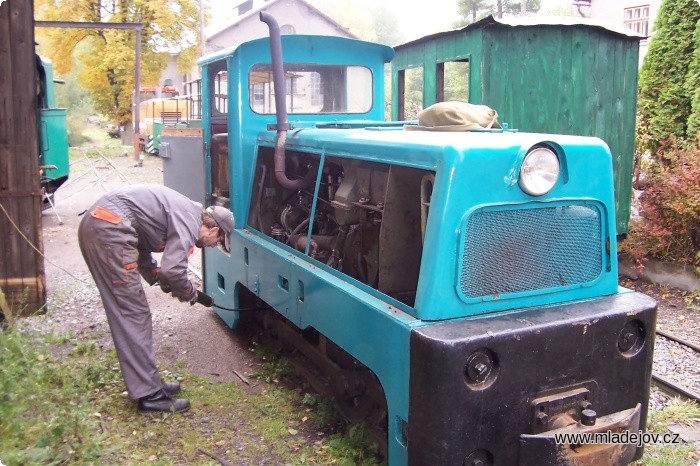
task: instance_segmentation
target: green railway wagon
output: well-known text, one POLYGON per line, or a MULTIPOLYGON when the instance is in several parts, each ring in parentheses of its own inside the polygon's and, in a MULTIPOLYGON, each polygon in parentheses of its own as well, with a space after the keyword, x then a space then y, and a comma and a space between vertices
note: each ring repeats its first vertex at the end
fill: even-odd
POLYGON ((600 137, 607 143, 612 153, 615 178, 615 198, 618 236, 628 232, 631 202, 631 189, 634 159, 636 101, 637 91, 639 42, 643 37, 631 31, 580 18, 533 18, 497 19, 491 16, 460 29, 433 34, 395 47, 396 56, 392 63, 392 120, 414 119, 416 107, 423 108, 440 101, 460 100, 487 105, 497 110, 500 120, 521 131, 592 136, 600 137))
POLYGON ((55 191, 68 179, 70 170, 69 161, 69 148, 67 126, 67 109, 56 107, 55 83, 62 83, 62 81, 54 79, 52 62, 45 57, 36 56, 38 81, 37 86, 38 93, 37 102, 39 119, 38 123, 39 159, 39 166, 42 172, 40 180, 43 193, 42 209, 48 209, 52 204, 55 191))

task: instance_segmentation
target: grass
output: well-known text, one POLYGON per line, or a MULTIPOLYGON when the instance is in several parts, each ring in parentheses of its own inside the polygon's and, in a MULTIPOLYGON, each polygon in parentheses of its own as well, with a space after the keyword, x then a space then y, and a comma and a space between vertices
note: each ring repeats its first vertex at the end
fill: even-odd
MULTIPOLYGON (((641 466, 695 466, 700 459, 700 455, 696 452, 693 444, 681 443, 679 444, 653 445, 646 445, 643 458, 634 464, 641 466)), ((674 398, 669 405, 660 410, 650 411, 647 426, 647 432, 667 433, 669 425, 676 424, 690 425, 695 420, 700 419, 700 406, 692 402, 682 401, 674 398)))
POLYGON ((73 334, 49 335, 36 332, 21 332, 10 324, 0 332, 0 459, 5 465, 114 464, 126 465, 217 464, 211 456, 224 458, 232 464, 254 463, 301 465, 314 464, 365 465, 378 464, 373 455, 365 450, 363 426, 352 427, 329 438, 319 433, 320 422, 315 413, 316 404, 309 408, 301 392, 271 383, 255 394, 244 393, 234 382, 213 384, 201 377, 182 372, 175 366, 166 372, 168 380, 185 378, 183 397, 190 399, 194 408, 181 415, 160 414, 147 416, 139 414, 123 391, 123 382, 114 352, 100 349, 95 336, 83 335, 78 339, 73 334))
POLYGON ((72 356, 55 358, 51 350, 51 339, 38 334, 22 335, 10 326, 0 333, 0 432, 0 446, 1 458, 8 466, 12 464, 58 464, 81 458, 86 464, 95 461, 100 455, 100 445, 104 439, 99 430, 98 421, 90 412, 93 405, 90 401, 95 392, 113 380, 110 373, 95 365, 93 355, 84 354, 85 363, 76 368, 64 361, 76 359, 72 356))
MULTIPOLYGON (((311 422, 318 429, 335 432, 330 435, 328 444, 322 446, 321 450, 317 450, 316 454, 327 454, 335 460, 343 460, 340 464, 351 465, 378 465, 379 447, 371 438, 368 431, 363 423, 352 425, 345 422, 337 409, 334 399, 314 392, 304 392, 296 401, 306 407, 302 422, 311 422)), ((254 373, 252 377, 277 384, 289 379, 292 387, 302 386, 302 381, 297 377, 291 363, 272 348, 264 344, 255 344, 255 354, 263 363, 260 370, 254 373)))

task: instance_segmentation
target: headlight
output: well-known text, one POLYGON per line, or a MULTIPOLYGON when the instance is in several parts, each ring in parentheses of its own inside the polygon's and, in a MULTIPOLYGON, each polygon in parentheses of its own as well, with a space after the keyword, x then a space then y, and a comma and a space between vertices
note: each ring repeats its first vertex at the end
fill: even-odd
POLYGON ((540 196, 545 194, 551 190, 556 183, 559 176, 560 167, 558 157, 552 150, 542 147, 538 147, 528 153, 525 157, 520 170, 519 185, 526 193, 535 196, 540 196))

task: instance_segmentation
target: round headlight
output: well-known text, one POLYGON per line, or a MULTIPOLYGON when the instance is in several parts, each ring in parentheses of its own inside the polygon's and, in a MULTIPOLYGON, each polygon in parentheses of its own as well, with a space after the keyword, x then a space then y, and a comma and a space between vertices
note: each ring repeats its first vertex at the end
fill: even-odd
POLYGON ((551 190, 556 183, 559 176, 560 168, 558 157, 551 149, 540 147, 529 152, 525 157, 520 170, 519 185, 526 193, 535 196, 540 196, 545 194, 551 190))

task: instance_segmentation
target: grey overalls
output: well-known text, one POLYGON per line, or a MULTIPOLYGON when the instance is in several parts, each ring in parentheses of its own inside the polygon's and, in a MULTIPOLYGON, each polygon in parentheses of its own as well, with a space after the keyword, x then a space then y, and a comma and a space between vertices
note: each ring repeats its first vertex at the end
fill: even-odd
POLYGON ((162 388, 163 383, 157 370, 152 342, 152 319, 139 274, 151 285, 158 280, 169 283, 174 297, 186 300, 196 291, 187 275, 188 259, 199 236, 202 206, 170 188, 157 185, 142 185, 117 189, 106 194, 87 211, 79 226, 79 242, 82 253, 100 293, 129 397, 134 400, 150 395, 162 388), (159 273, 151 252, 163 252, 159 273))

